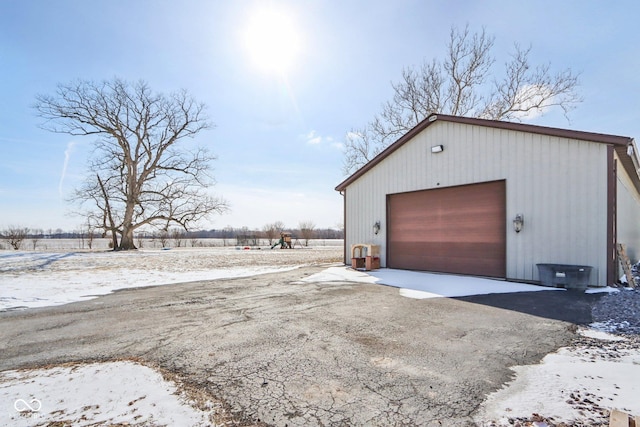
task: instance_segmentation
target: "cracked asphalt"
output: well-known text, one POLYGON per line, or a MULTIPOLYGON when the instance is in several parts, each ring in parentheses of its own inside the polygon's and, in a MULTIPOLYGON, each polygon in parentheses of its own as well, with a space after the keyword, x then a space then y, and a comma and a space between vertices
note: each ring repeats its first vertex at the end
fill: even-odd
POLYGON ((36 367, 67 362, 139 358, 173 372, 223 402, 238 424, 264 424, 278 426, 473 426, 472 415, 487 396, 511 378, 510 366, 536 363, 548 353, 568 344, 574 337, 568 322, 471 301, 442 298, 417 300, 401 297, 395 287, 345 282, 306 283, 299 280, 324 269, 320 266, 252 277, 188 283, 119 291, 93 300, 48 308, 0 313, 0 370, 36 367))

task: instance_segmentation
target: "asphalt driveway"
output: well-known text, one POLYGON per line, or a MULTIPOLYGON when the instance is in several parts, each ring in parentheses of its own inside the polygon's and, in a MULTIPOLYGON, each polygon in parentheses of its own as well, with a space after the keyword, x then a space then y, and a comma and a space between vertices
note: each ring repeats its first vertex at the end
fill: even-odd
POLYGON ((323 269, 319 267, 307 267, 287 272, 244 278, 208 281, 126 290, 88 301, 43 309, 0 313, 0 370, 39 366, 75 361, 98 361, 125 358, 148 360, 178 374, 221 401, 239 424, 264 424, 281 426, 324 425, 437 425, 458 426, 473 425, 471 416, 488 394, 511 378, 510 366, 534 363, 574 338, 569 322, 586 323, 594 296, 574 300, 570 293, 554 291, 455 298, 413 299, 400 296, 398 289, 381 285, 346 282, 303 282, 299 281, 323 269))

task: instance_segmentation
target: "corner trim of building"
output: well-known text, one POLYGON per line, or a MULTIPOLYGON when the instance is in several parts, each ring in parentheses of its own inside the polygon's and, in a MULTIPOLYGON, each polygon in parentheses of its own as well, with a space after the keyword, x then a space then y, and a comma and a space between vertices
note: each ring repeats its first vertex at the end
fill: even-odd
POLYGON ((347 257, 347 190, 348 189, 344 188, 341 193, 343 197, 343 256, 345 265, 349 265, 350 263, 347 257))
POLYGON ((616 254, 617 232, 616 222, 617 198, 617 163, 614 154, 614 146, 610 144, 607 148, 607 246, 606 250, 607 254, 607 286, 616 283, 616 254))

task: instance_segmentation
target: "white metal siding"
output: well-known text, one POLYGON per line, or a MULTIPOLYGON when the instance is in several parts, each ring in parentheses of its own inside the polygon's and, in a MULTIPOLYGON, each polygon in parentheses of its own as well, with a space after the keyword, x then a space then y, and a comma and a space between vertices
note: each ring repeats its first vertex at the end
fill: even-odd
POLYGON ((617 237, 617 241, 626 245, 627 249, 627 253, 632 262, 638 262, 640 255, 640 233, 638 225, 640 221, 640 199, 629 177, 618 161, 617 188, 617 213, 616 217, 617 237))
POLYGON ((522 280, 538 280, 537 263, 559 263, 589 265, 593 266, 592 285, 605 285, 607 268, 607 146, 603 144, 451 122, 435 122, 347 187, 346 234, 347 249, 354 243, 371 243, 381 245, 381 265, 386 266, 386 194, 506 179, 507 198, 507 278, 522 280), (523 213, 525 223, 523 231, 518 233, 513 232, 512 221, 517 213, 523 213), (431 154, 431 145, 444 145, 444 153, 431 154), (381 221, 382 229, 376 237, 373 233, 373 223, 381 221))

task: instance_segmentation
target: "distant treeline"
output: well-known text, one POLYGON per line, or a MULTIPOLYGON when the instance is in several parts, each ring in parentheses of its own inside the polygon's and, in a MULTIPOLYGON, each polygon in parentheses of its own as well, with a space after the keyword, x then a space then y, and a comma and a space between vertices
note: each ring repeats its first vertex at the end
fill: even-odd
MULTIPOLYGON (((266 232, 261 230, 253 230, 245 227, 239 228, 226 227, 223 229, 218 229, 191 231, 188 232, 180 231, 181 237, 188 239, 203 239, 207 238, 230 239, 247 236, 253 236, 257 238, 269 238, 266 232)), ((24 238, 57 239, 76 239, 88 237, 89 231, 64 231, 59 229, 57 230, 30 230, 24 238)), ((344 231, 339 229, 326 228, 324 229, 312 229, 314 239, 344 239, 344 231)), ((145 238, 149 239, 159 237, 164 233, 161 231, 141 231, 136 233, 136 238, 145 238)), ((299 229, 284 229, 283 231, 290 233, 294 236, 301 237, 309 231, 300 231, 299 229)), ((92 237, 97 238, 103 237, 101 233, 92 232, 92 237)), ((170 233, 173 234, 178 230, 171 230, 170 233)))

